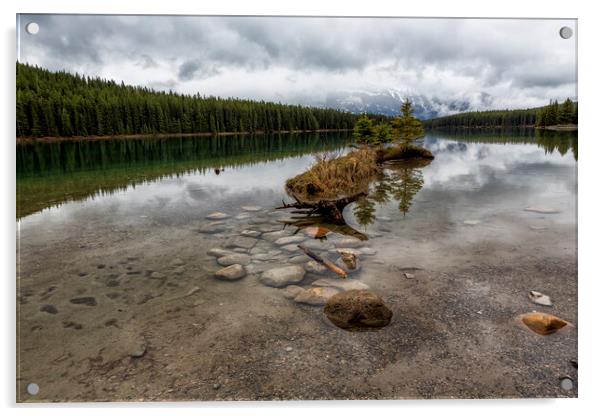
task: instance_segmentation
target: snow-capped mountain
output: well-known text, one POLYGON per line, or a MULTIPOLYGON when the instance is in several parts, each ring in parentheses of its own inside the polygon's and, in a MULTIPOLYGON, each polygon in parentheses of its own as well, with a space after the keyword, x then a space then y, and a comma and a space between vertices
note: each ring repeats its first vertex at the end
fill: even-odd
MULTIPOLYGON (((391 90, 372 93, 359 91, 353 92, 343 92, 331 93, 327 95, 326 100, 322 105, 326 107, 334 108, 355 113, 375 113, 395 116, 399 114, 400 106, 406 96, 402 92, 391 90)), ((414 107, 414 115, 420 119, 427 119, 472 110, 470 100, 449 100, 445 101, 437 98, 429 98, 419 95, 407 95, 412 102, 414 107)), ((487 96, 482 96, 480 100, 486 100, 487 96)))

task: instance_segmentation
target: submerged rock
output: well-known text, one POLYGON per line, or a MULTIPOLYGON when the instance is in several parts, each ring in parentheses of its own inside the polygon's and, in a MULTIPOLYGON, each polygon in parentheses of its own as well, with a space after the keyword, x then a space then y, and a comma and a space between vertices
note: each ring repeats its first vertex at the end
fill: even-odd
POLYGON ((210 234, 215 234, 226 231, 226 227, 222 221, 213 221, 215 222, 211 222, 201 225, 198 230, 199 233, 210 234))
POLYGON ((262 235, 262 238, 268 241, 272 241, 273 242, 279 239, 279 238, 288 236, 291 234, 287 231, 282 230, 278 231, 266 232, 262 235))
POLYGON ((288 245, 282 246, 280 247, 281 249, 290 253, 293 253, 300 250, 296 244, 290 244, 288 245))
POLYGON ((304 266, 305 270, 309 273, 319 274, 323 274, 327 272, 328 270, 326 267, 314 260, 311 260, 304 264, 304 266))
POLYGON ((307 262, 308 258, 305 254, 301 255, 297 255, 289 258, 288 261, 290 263, 295 264, 299 264, 307 262))
POLYGON ((238 248, 251 249, 257 242, 256 238, 241 236, 236 236, 229 240, 225 245, 226 248, 238 248))
POLYGON ((76 297, 78 298, 73 298, 69 301, 73 304, 91 306, 96 306, 97 304, 96 299, 93 297, 76 297))
POLYGON ((289 236, 287 237, 282 237, 278 239, 274 242, 276 245, 285 246, 291 244, 298 244, 306 240, 306 237, 300 236, 289 236))
POLYGON ((312 305, 325 305, 330 298, 340 292, 338 289, 331 287, 315 287, 309 289, 300 291, 294 298, 294 302, 301 303, 312 305))
POLYGON ((254 230, 244 230, 241 232, 241 236, 256 238, 260 237, 261 236, 261 232, 254 230))
POLYGON ((345 261, 346 257, 342 257, 335 261, 335 265, 336 265, 345 271, 349 273, 358 272, 361 268, 361 264, 360 259, 350 254, 345 261))
POLYGON ((466 220, 462 222, 467 225, 477 225, 481 223, 481 221, 479 220, 466 220))
POLYGON ((392 316, 391 310, 385 305, 383 300, 375 294, 364 290, 351 290, 339 293, 331 297, 325 305, 324 312, 328 318, 334 325, 347 330, 364 330, 377 329, 385 326, 389 324, 392 316))
POLYGON ((528 207, 523 210, 525 211, 543 214, 555 214, 560 212, 560 211, 553 208, 545 207, 528 207))
POLYGON ((206 219, 213 220, 221 220, 226 219, 230 217, 231 216, 227 214, 222 212, 213 212, 205 217, 206 219))
POLYGON ((233 252, 231 251, 220 248, 213 248, 207 251, 207 255, 215 257, 221 257, 233 254, 233 252))
POLYGON ((369 286, 357 280, 328 278, 323 278, 317 280, 312 283, 312 286, 325 287, 333 287, 341 289, 346 291, 351 290, 365 290, 369 289, 369 286))
POLYGON ((369 256, 373 256, 377 254, 377 251, 374 249, 370 247, 363 247, 359 249, 359 252, 363 255, 369 256))
POLYGON ((292 299, 295 297, 301 292, 305 290, 304 288, 296 285, 290 285, 283 289, 282 288, 283 296, 288 299, 292 299))
POLYGON ((346 238, 334 242, 335 247, 340 248, 358 248, 364 245, 364 244, 361 240, 353 238, 346 238))
POLYGON ((259 279, 261 283, 268 286, 275 287, 281 287, 301 282, 305 276, 305 272, 304 268, 298 265, 292 265, 284 267, 276 268, 264 271, 259 279))
POLYGON ((251 257, 249 255, 240 253, 234 253, 229 255, 224 256, 217 259, 218 264, 224 266, 228 266, 236 264, 244 265, 248 265, 251 261, 251 257))
POLYGON ((550 335, 567 326, 569 323, 555 316, 543 313, 533 312, 521 316, 522 322, 531 330, 541 335, 550 335))
POLYGON ((240 208, 244 211, 251 212, 256 212, 261 210, 263 208, 259 206, 250 205, 248 206, 243 206, 240 208))
POLYGON ((536 291, 530 291, 528 295, 529 299, 533 302, 540 305, 548 306, 552 306, 552 302, 549 296, 543 294, 543 293, 536 291))
POLYGON ((246 270, 242 265, 238 264, 233 264, 217 271, 214 276, 220 280, 234 281, 240 279, 246 275, 246 270))
POLYGON ((58 312, 57 308, 55 306, 51 305, 43 305, 40 309, 40 311, 45 312, 51 314, 57 314, 58 312))

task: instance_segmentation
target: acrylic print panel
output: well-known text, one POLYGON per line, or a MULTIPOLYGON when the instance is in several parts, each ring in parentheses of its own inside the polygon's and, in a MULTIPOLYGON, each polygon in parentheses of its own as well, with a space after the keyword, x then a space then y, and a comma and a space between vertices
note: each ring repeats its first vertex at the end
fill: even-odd
POLYGON ((16 123, 18 259, 17 292, 17 398, 19 402, 490 398, 577 397, 577 317, 576 218, 577 170, 576 20, 556 20, 58 15, 18 15, 18 42, 16 123))

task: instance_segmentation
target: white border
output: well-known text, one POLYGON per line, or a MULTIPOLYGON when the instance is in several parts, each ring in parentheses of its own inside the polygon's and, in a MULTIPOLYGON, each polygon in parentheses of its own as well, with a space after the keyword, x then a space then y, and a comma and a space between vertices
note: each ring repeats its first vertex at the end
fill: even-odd
POLYGON ((222 0, 211 2, 198 2, 179 0, 147 0, 141 1, 105 0, 96 2, 68 0, 22 0, 18 3, 2 1, 1 8, 3 62, 0 68, 4 98, 1 102, 0 119, 4 134, 1 139, 3 202, 0 206, 2 211, 2 264, 4 268, 1 306, 4 317, 2 351, 1 404, 8 409, 8 414, 18 411, 22 414, 106 414, 107 410, 116 416, 137 413, 148 415, 164 415, 176 411, 180 414, 199 414, 199 408, 216 415, 242 412, 259 415, 305 415, 309 413, 331 413, 337 408, 349 415, 359 415, 373 410, 382 414, 412 413, 478 415, 509 415, 507 413, 590 414, 596 411, 602 372, 598 351, 601 347, 599 318, 596 306, 602 292, 600 266, 600 234, 601 186, 602 130, 593 130, 601 116, 600 63, 599 42, 602 38, 602 17, 595 7, 597 2, 504 0, 500 2, 460 0, 446 1, 362 1, 338 0, 266 1, 222 0), (23 406, 15 404, 15 153, 15 35, 15 15, 19 13, 184 14, 291 15, 450 17, 508 17, 579 18, 579 102, 580 106, 579 161, 579 399, 531 400, 447 400, 348 402, 283 402, 134 404, 23 406))

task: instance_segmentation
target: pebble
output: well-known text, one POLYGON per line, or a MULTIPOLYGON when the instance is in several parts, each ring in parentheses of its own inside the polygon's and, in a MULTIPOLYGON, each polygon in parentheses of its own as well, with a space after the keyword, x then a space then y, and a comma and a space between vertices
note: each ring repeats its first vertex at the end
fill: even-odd
POLYGON ((227 229, 224 222, 222 221, 213 221, 215 222, 210 222, 206 224, 201 225, 198 230, 199 233, 208 234, 215 234, 223 232, 227 229))
POLYGON ((172 270, 172 273, 178 275, 182 275, 185 271, 185 267, 183 266, 178 266, 172 270))
POLYGON ((296 285, 290 285, 283 289, 282 288, 283 294, 283 296, 288 299, 292 299, 297 296, 300 292, 305 290, 304 288, 296 285))
POLYGON ((246 271, 244 267, 240 264, 233 264, 215 272, 215 278, 220 280, 233 281, 240 279, 246 275, 246 271))
POLYGON ((226 248, 239 248, 250 249, 254 247, 257 242, 256 238, 247 237, 243 236, 237 236, 230 239, 225 245, 226 248))
POLYGON ((340 248, 358 248, 364 245, 364 244, 361 240, 353 238, 346 238, 334 242, 335 247, 340 248))
POLYGON ((349 290, 365 290, 369 289, 369 286, 357 280, 341 279, 326 278, 322 278, 317 280, 312 283, 312 286, 325 287, 332 287, 341 289, 346 291, 349 290))
POLYGON ((226 219, 230 217, 231 216, 227 214, 222 212, 213 212, 205 217, 206 219, 213 220, 219 220, 226 219))
POLYGON ((43 305, 40 309, 40 311, 45 312, 51 314, 57 314, 58 312, 57 308, 55 306, 51 305, 43 305))
POLYGON ((302 236, 289 236, 287 237, 282 237, 278 239, 274 242, 276 245, 285 246, 291 244, 298 244, 306 240, 306 237, 302 236))
POLYGON ((304 266, 305 270, 309 273, 320 274, 326 273, 328 269, 326 267, 314 260, 309 260, 304 266))
POLYGON ((262 208, 262 207, 252 205, 254 206, 243 206, 240 208, 244 211, 251 212, 256 212, 261 210, 262 208))
POLYGON ((240 253, 234 253, 229 255, 224 256, 217 259, 218 264, 224 266, 228 266, 236 264, 244 265, 248 265, 251 261, 251 257, 249 255, 240 253))
POLYGON ((463 221, 464 224, 469 225, 476 225, 481 223, 481 221, 479 220, 467 220, 463 221))
POLYGON ((525 211, 543 214, 555 214, 560 212, 561 211, 552 208, 546 207, 528 207, 523 210, 525 211))
POLYGON ((214 385, 212 386, 214 390, 218 390, 221 386, 222 385, 218 383, 214 383, 216 384, 212 384, 214 385))
POLYGON ((285 351, 289 352, 293 351, 293 348, 289 346, 288 345, 285 349, 285 351))
POLYGON ((145 355, 147 348, 146 343, 142 341, 140 341, 134 345, 132 349, 130 350, 129 355, 134 358, 139 358, 145 355))
POLYGON ((288 244, 290 245, 281 246, 280 248, 290 253, 292 253, 300 250, 296 244, 288 244))
POLYGON ((93 297, 76 297, 78 298, 73 298, 69 300, 73 304, 83 305, 90 306, 96 306, 97 304, 96 299, 93 297))
POLYGON ((242 236, 248 237, 257 238, 261 236, 261 232, 253 230, 243 230, 241 233, 242 236))
POLYGON ((215 257, 221 257, 232 254, 234 253, 231 251, 220 248, 213 248, 207 251, 207 255, 215 257))

